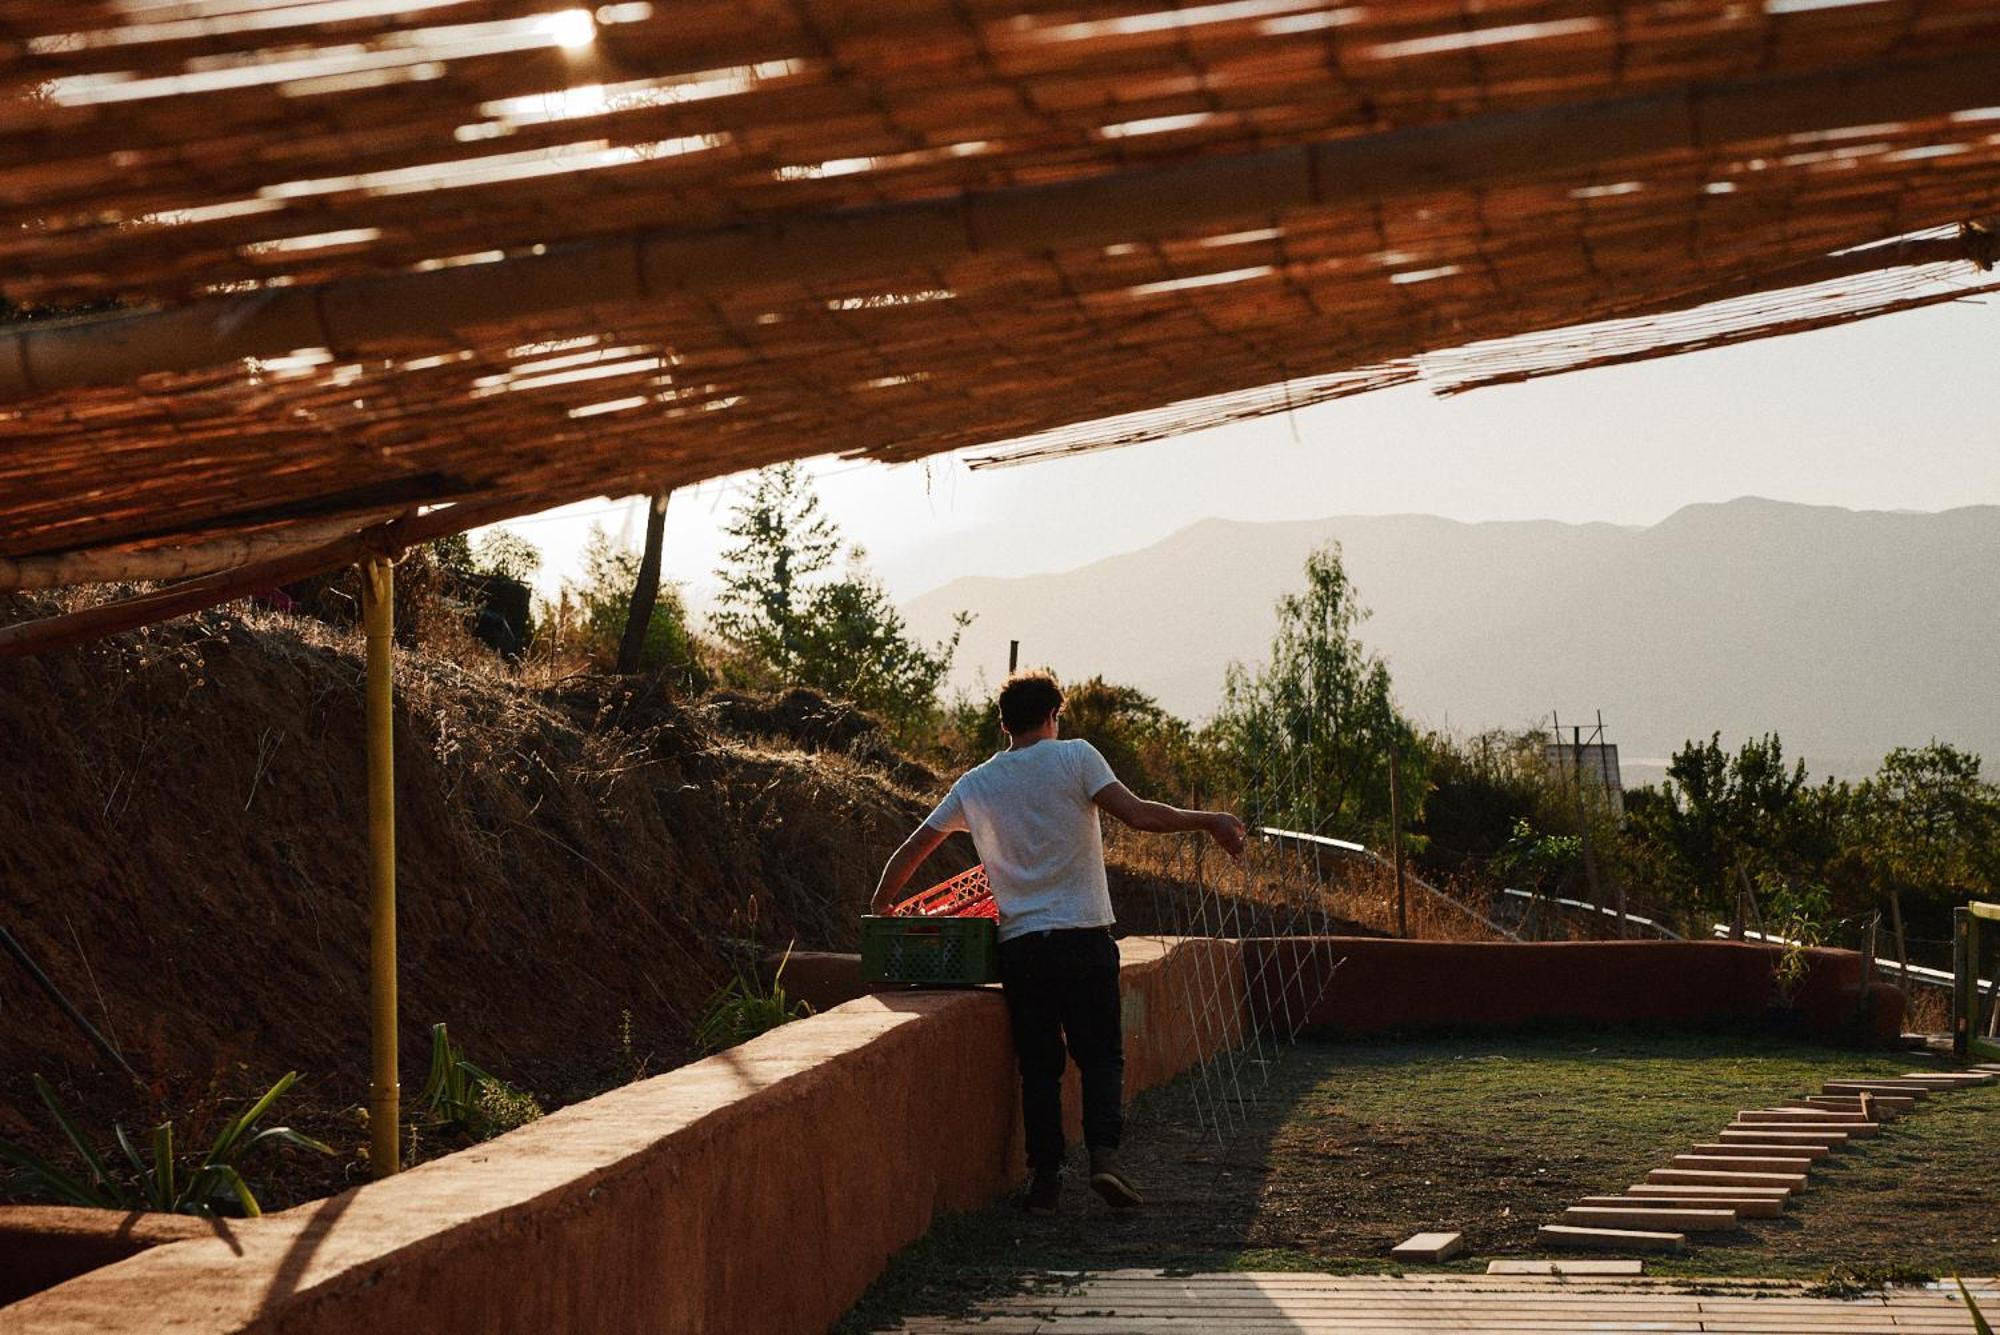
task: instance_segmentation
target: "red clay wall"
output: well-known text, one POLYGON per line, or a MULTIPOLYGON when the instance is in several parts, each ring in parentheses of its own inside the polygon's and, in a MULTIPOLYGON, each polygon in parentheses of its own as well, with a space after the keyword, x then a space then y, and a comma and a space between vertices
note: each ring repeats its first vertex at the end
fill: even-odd
MULTIPOLYGON (((1245 964, 1253 980, 1288 978, 1303 971, 1312 998, 1308 1021, 1345 1036, 1466 1024, 1503 1026, 1542 1021, 1700 1023, 1764 1021, 1777 1001, 1774 967, 1781 952, 1775 947, 1728 942, 1464 943, 1340 937, 1331 945, 1273 938, 1244 942, 1245 964)), ((1893 987, 1863 993, 1861 956, 1850 951, 1814 950, 1807 954, 1807 972, 1794 993, 1792 1006, 1808 1034, 1835 1042, 1894 1037, 1901 1023, 1901 999, 1893 987)), ((1268 986, 1252 986, 1251 1006, 1260 1023, 1268 1023, 1282 1004, 1268 986)))
MULTIPOLYGON (((705 1061, 571 1107, 497 1140, 330 1199, 261 1220, 215 1223, 0 1309, 0 1332, 258 1331, 324 1335, 380 1330, 443 1332, 814 1332, 824 1330, 940 1211, 976 1207, 1005 1190, 1021 1169, 1015 1087, 1004 1007, 994 990, 887 994, 858 999, 705 1061)), ((1310 998, 1327 959, 1345 960, 1312 1007, 1314 1020, 1351 1035, 1427 1025, 1548 1020, 1702 1022, 1767 1015, 1776 951, 1731 943, 1458 944, 1367 939, 1180 943, 1122 942, 1128 1094, 1159 1084, 1188 1066, 1199 1041, 1210 1048, 1242 1031, 1246 991, 1263 1011, 1277 1005, 1270 983, 1300 964, 1310 998), (1191 1013, 1184 987, 1231 998, 1219 1023, 1191 1013)), ((1862 996, 1858 958, 1842 952, 1814 952, 1797 1004, 1809 1028, 1844 1037, 1862 996)), ((49 1210, 50 1231, 114 1231, 122 1220, 49 1210)), ((15 1242, 38 1231, 10 1213, 15 1242)))
MULTIPOLYGON (((821 1332, 855 1300, 892 1254, 926 1232, 936 1211, 974 1208, 1004 1191, 1020 1170, 1015 1087, 1003 1004, 991 991, 901 993, 860 999, 702 1062, 571 1107, 493 1142, 315 1204, 261 1220, 229 1222, 211 1236, 155 1247, 0 1310, 0 1332, 222 1331, 246 1329, 338 1335, 360 1330, 590 1332, 821 1332)), ((1154 941, 1124 944, 1128 1085, 1135 1091, 1171 1077, 1192 1059, 1173 970, 1200 968, 1200 978, 1241 979, 1233 943, 1188 943, 1167 957, 1154 941)))

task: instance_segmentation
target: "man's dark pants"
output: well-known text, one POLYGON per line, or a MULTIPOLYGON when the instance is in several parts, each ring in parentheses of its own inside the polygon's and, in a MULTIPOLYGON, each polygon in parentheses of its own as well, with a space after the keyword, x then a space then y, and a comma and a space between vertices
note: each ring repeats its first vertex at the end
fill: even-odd
POLYGON ((1116 1150, 1122 1133, 1123 1061, 1117 947, 1107 928, 1089 928, 1030 933, 1000 943, 1000 972, 1021 1074, 1023 1120, 1029 1166, 1038 1172, 1059 1170, 1065 1152, 1060 1093, 1066 1049, 1081 1071, 1084 1141, 1092 1150, 1116 1150))

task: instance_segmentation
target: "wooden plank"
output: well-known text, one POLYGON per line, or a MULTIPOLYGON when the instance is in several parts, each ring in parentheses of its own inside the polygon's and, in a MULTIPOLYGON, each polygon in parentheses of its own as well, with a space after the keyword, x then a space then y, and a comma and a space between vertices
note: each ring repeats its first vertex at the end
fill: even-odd
POLYGON ((1736 1121, 1752 1123, 1844 1125, 1848 1123, 1867 1124, 1871 1121, 1856 1110, 1851 1112, 1832 1109, 1805 1109, 1778 1108, 1745 1110, 1739 1112, 1736 1121))
POLYGON ((1789 1199, 1792 1193, 1788 1187, 1724 1184, 1654 1184, 1636 1184, 1628 1189, 1628 1194, 1655 1196, 1735 1196, 1747 1198, 1776 1200, 1782 1202, 1789 1199))
MULTIPOLYGON (((1865 1138, 1874 1136, 1879 1130, 1879 1123, 1853 1121, 1838 1123, 1810 1123, 1788 1122, 1783 1124, 1782 1130, 1797 1132, 1822 1132, 1833 1131, 1842 1132, 1852 1138, 1865 1138)), ((1732 1131, 1768 1132, 1773 1129, 1773 1124, 1762 1122, 1736 1122, 1725 1128, 1725 1133, 1732 1131)))
POLYGON ((1899 1094, 1918 1099, 1928 1098, 1932 1091, 1923 1084, 1912 1081, 1880 1080, 1834 1080, 1823 1082, 1822 1092, 1829 1094, 1852 1094, 1861 1092, 1899 1094))
POLYGON ((1721 1143, 1694 1144, 1691 1153, 1706 1157, 1753 1158, 1774 1156, 1782 1154, 1796 1159, 1817 1160, 1826 1157, 1830 1152, 1829 1146, 1807 1142, 1775 1142, 1761 1143, 1741 1141, 1730 1141, 1721 1143))
POLYGON ((1729 1185, 1733 1184, 1786 1187, 1795 1192, 1804 1191, 1807 1185, 1805 1175, 1732 1172, 1704 1169, 1684 1169, 1665 1168, 1651 1170, 1647 1176, 1649 1183, 1689 1185, 1729 1185))
POLYGON ((1644 1274, 1644 1261, 1639 1259, 1601 1259, 1539 1260, 1504 1258, 1490 1261, 1486 1273, 1490 1275, 1511 1275, 1635 1276, 1644 1274))
MULTIPOLYGON (((1848 1112, 1860 1112, 1859 1096, 1817 1095, 1787 1101, 1784 1106, 1804 1110, 1820 1108, 1848 1112)), ((1872 1106, 1877 1115, 1876 1120, 1886 1120, 1913 1110, 1916 1102, 1905 1095, 1871 1095, 1872 1106)))
POLYGON ((1626 1195, 1622 1196, 1588 1196, 1579 1201, 1578 1206, 1592 1208, 1655 1210, 1680 1210, 1692 1207, 1730 1209, 1740 1218, 1774 1218, 1782 1215, 1784 1206, 1783 1198, 1767 1199, 1726 1195, 1708 1197, 1696 1195, 1626 1195))
POLYGON ((1730 1231, 1741 1227, 1734 1209, 1683 1206, 1677 1209, 1641 1209, 1578 1205, 1566 1209, 1561 1218, 1561 1223, 1586 1227, 1676 1230, 1684 1232, 1730 1231))
POLYGON ((1592 1228, 1563 1225, 1540 1225, 1537 1230, 1537 1242, 1545 1246, 1593 1250, 1624 1250, 1681 1252, 1686 1249, 1686 1237, 1683 1233, 1630 1229, 1592 1228))
POLYGON ((1808 1157, 1770 1155, 1766 1156, 1706 1155, 1696 1153, 1675 1155, 1670 1162, 1670 1167, 1735 1173, 1740 1172, 1786 1174, 1806 1174, 1812 1166, 1808 1157))
POLYGON ((1774 1144, 1798 1143, 1823 1145, 1837 1149, 1846 1143, 1848 1136, 1845 1130, 1826 1129, 1811 1131, 1788 1127, 1773 1129, 1759 1124, 1755 1129, 1741 1130, 1725 1130, 1719 1134, 1721 1139, 1750 1143, 1759 1140, 1774 1144))
POLYGON ((1958 1072, 1906 1072, 1900 1079, 1913 1080, 1943 1086, 1976 1086, 1993 1084, 1996 1078, 1994 1073, 1974 1070, 1958 1072))
POLYGON ((1391 1249, 1390 1256, 1403 1260, 1437 1262, 1447 1260, 1463 1251, 1465 1243, 1462 1232, 1423 1232, 1414 1235, 1391 1249))

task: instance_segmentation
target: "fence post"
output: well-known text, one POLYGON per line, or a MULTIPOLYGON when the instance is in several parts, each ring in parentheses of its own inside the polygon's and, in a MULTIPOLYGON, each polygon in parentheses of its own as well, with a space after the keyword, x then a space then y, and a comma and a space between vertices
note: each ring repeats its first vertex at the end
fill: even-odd
POLYGON ((1952 934, 1953 979, 1951 1032, 1954 1057, 1962 1059, 1969 1055, 1973 1021, 1977 1013, 1978 985, 1977 971, 1976 928, 1970 909, 1961 905, 1953 909, 1952 934))
POLYGON ((1388 747, 1391 814, 1397 903, 1397 934, 1400 939, 1408 939, 1406 879, 1400 791, 1399 758, 1397 745, 1392 738, 1388 747))

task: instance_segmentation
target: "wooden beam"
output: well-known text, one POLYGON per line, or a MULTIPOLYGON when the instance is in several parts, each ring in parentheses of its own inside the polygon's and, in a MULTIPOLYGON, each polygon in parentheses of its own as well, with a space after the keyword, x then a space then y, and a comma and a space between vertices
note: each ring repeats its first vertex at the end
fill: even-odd
POLYGON ((270 558, 222 570, 147 593, 74 612, 0 627, 0 658, 62 650, 101 637, 213 607, 379 555, 392 556, 423 542, 539 508, 544 498, 519 496, 481 504, 455 505, 365 528, 332 541, 291 550, 270 558))
POLYGON ((393 517, 394 512, 374 511, 332 520, 299 522, 265 532, 142 550, 98 549, 19 558, 0 557, 0 591, 37 591, 82 584, 137 580, 178 580, 265 561, 353 536, 363 529, 393 517))
POLYGON ((933 267, 972 255, 1106 244, 1230 225, 1317 206, 1380 203, 1443 189, 1575 176, 1659 154, 1707 150, 1829 128, 1942 115, 1990 103, 2000 80, 2000 54, 1978 51, 1934 61, 1697 86, 1623 99, 1472 116, 1442 124, 1174 163, 1110 175, 697 231, 647 231, 553 247, 545 253, 472 266, 362 277, 206 299, 178 307, 17 326, 0 336, 0 402, 316 347, 347 350, 384 340, 689 291, 709 293, 933 267))

